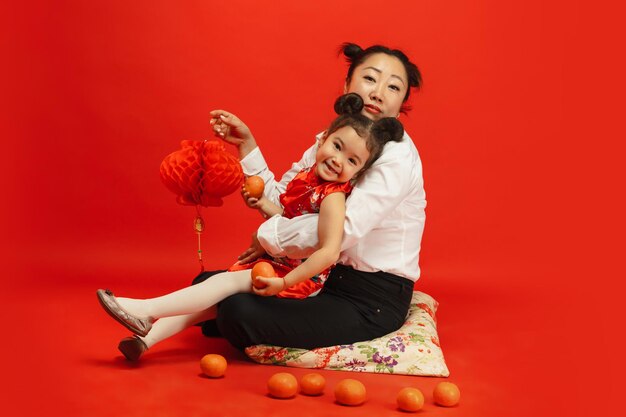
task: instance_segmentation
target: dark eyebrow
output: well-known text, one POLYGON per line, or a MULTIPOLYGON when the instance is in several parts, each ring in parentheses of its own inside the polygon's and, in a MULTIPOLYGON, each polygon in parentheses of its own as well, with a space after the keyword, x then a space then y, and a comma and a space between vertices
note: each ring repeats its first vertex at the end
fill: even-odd
MULTIPOLYGON (((400 76, 393 74, 392 73, 391 77, 397 78, 402 84, 406 86, 405 82, 404 81, 400 76)), ((378 73, 382 73, 383 72, 379 69, 374 67, 369 66, 371 67, 365 67, 365 69, 369 69, 373 70, 378 73)))
POLYGON ((365 68, 366 69, 371 69, 379 73, 383 73, 382 72, 380 69, 370 66, 365 68))

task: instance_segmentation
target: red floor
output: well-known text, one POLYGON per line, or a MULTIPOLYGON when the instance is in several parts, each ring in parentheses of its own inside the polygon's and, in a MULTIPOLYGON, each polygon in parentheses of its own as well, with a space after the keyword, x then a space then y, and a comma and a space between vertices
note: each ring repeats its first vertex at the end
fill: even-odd
MULTIPOLYGON (((585 372, 575 361, 581 359, 569 343, 570 329, 558 317, 554 305, 518 292, 499 294, 478 289, 446 289, 424 286, 440 303, 438 314, 440 339, 451 375, 448 379, 460 387, 462 396, 460 405, 454 408, 440 408, 432 403, 432 389, 441 378, 417 377, 321 371, 328 383, 326 393, 320 397, 299 396, 290 400, 276 400, 266 396, 265 383, 271 374, 286 370, 299 377, 309 370, 257 365, 222 340, 203 337, 195 327, 153 348, 139 365, 134 366, 126 362, 116 350, 117 341, 128 333, 101 311, 94 294, 95 288, 91 284, 63 289, 17 286, 14 295, 4 302, 8 311, 26 311, 23 322, 11 321, 8 334, 12 334, 6 355, 8 375, 3 393, 8 398, 9 415, 24 415, 105 416, 239 416, 243 415, 276 416, 353 416, 404 415, 395 407, 395 395, 402 387, 413 386, 423 390, 426 400, 421 414, 455 416, 563 415, 589 415, 588 410, 605 415, 601 410, 612 405, 590 393, 601 387, 602 381, 596 378, 592 383, 584 381, 585 372), (359 378, 368 388, 368 400, 363 406, 351 408, 334 404, 332 386, 345 377, 359 378), (223 379, 210 379, 202 377, 198 364, 203 355, 211 352, 223 354, 229 362, 227 374, 223 379)), ((116 290, 137 293, 136 288, 118 284, 116 290)))
MULTIPOLYGON (((396 392, 412 384, 427 395, 423 416, 615 416, 623 401, 623 306, 624 211, 623 111, 622 14, 596 2, 409 1, 393 2, 334 2, 331 8, 308 2, 109 1, 103 2, 4 2, 2 48, 4 77, 0 95, 8 105, 0 114, 3 137, 0 232, 1 275, 0 412, 6 416, 153 416, 401 416, 394 404, 396 392), (424 72, 424 89, 408 101, 414 110, 400 117, 422 155, 428 203, 419 289, 437 298, 440 340, 453 380, 463 392, 459 407, 448 409, 433 406, 431 392, 437 378, 324 372, 330 386, 325 396, 278 401, 265 396, 265 382, 273 372, 289 370, 298 376, 308 371, 257 365, 219 339, 206 339, 194 328, 152 349, 138 367, 129 366, 116 351, 117 341, 127 333, 99 309, 94 290, 107 285, 116 292, 149 296, 187 284, 192 277, 179 268, 195 269, 195 235, 190 235, 193 208, 179 206, 158 179, 159 162, 183 140, 208 137, 207 112, 215 107, 235 110, 253 129, 275 174, 284 172, 325 125, 333 100, 342 90, 346 66, 334 51, 346 40, 364 45, 380 43, 406 50, 424 72), (368 387, 369 399, 362 407, 348 408, 333 404, 331 387, 343 377, 357 377, 368 387), (198 360, 209 351, 224 354, 231 365, 225 378, 213 381, 200 376, 198 360)), ((204 251, 214 257, 212 266, 227 267, 246 246, 259 221, 233 195, 220 210, 205 210, 208 229, 204 251)))

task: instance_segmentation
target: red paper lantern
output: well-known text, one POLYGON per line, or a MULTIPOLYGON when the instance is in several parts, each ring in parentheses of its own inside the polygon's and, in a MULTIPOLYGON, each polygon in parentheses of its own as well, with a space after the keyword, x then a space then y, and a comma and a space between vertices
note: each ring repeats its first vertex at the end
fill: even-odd
POLYGON ((161 164, 160 169, 161 178, 166 187, 177 195, 177 202, 184 205, 218 206, 223 204, 222 197, 232 193, 241 187, 244 177, 239 161, 232 155, 227 152, 223 143, 216 140, 204 141, 182 140, 181 149, 172 153, 165 157, 161 164))
POLYGON ((182 140, 181 149, 172 153, 165 157, 160 166, 160 176, 166 187, 177 195, 177 202, 184 205, 191 205, 196 206, 197 212, 193 226, 198 236, 198 259, 200 264, 201 272, 204 271, 201 244, 201 235, 204 229, 204 221, 200 212, 200 207, 219 206, 223 204, 222 197, 230 194, 242 186, 244 176, 239 161, 233 156, 227 152, 223 143, 217 140, 207 141, 182 140))

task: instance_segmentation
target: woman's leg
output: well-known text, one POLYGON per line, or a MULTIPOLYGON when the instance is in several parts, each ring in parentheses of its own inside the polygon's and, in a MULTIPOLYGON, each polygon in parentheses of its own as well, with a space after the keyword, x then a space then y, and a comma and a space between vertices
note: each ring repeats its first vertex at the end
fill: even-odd
POLYGON ((287 347, 310 349, 310 348, 350 343, 359 340, 366 340, 370 338, 358 310, 351 304, 321 294, 317 296, 299 300, 273 297, 262 297, 251 294, 236 294, 220 303, 217 320, 218 327, 222 335, 234 346, 241 349, 258 344, 268 344, 287 347))
POLYGON ((250 270, 227 272, 218 274, 205 281, 193 286, 184 288, 166 295, 149 299, 136 299, 116 297, 116 301, 126 312, 137 317, 149 317, 156 319, 167 317, 185 315, 201 312, 234 294, 241 293, 247 293, 251 291, 250 270))
POLYGON ((341 266, 335 266, 319 295, 301 300, 256 296, 252 294, 239 294, 232 296, 220 303, 218 311, 217 323, 221 333, 234 347, 243 348, 257 344, 268 344, 309 349, 319 347, 347 344, 376 338, 398 329, 404 321, 412 297, 413 283, 406 279, 382 273, 365 273, 341 266))

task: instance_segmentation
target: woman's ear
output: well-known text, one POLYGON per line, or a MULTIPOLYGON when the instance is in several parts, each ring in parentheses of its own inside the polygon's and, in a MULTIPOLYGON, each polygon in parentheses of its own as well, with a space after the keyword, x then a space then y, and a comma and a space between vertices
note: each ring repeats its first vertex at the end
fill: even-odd
POLYGON ((343 94, 347 94, 348 92, 348 84, 347 80, 344 84, 343 94))

